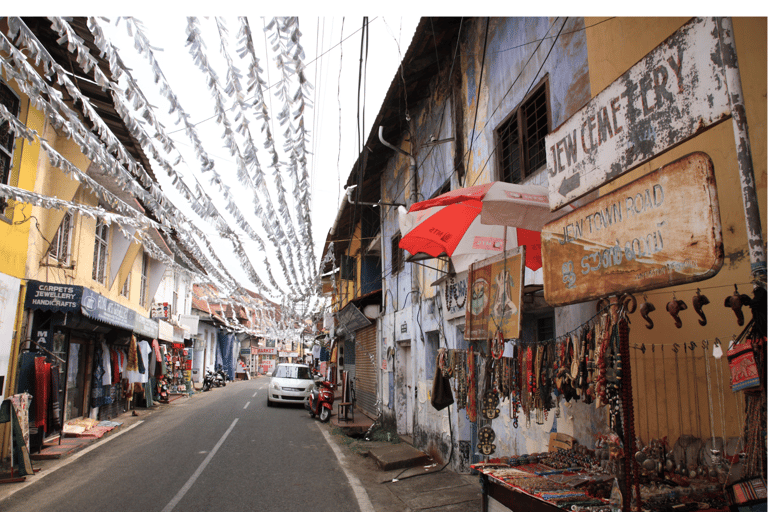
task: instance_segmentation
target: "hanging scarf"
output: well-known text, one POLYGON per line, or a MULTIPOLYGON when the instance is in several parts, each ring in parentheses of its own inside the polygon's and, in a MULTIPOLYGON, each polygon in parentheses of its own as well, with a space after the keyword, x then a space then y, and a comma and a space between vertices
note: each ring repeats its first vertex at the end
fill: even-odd
POLYGON ((50 364, 47 365, 45 357, 35 357, 34 365, 35 367, 35 394, 34 398, 35 414, 35 427, 42 428, 47 432, 47 417, 46 417, 48 398, 48 391, 50 388, 48 381, 50 374, 50 364))
POLYGON ((128 352, 128 359, 126 371, 131 371, 138 372, 137 346, 136 337, 131 335, 128 352))

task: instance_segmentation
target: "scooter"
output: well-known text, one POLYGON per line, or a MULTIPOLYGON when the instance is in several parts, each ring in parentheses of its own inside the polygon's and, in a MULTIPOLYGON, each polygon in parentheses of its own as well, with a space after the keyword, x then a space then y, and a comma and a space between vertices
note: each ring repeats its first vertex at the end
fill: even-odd
POLYGON ((328 381, 324 380, 313 388, 304 407, 309 411, 310 416, 313 418, 317 415, 321 422, 327 422, 331 416, 334 399, 334 393, 335 385, 328 381))
POLYGON ((216 377, 214 373, 209 369, 206 372, 203 383, 202 391, 209 391, 215 384, 216 377))
POLYGON ((222 365, 219 365, 214 375, 215 380, 215 384, 217 387, 221 386, 225 386, 228 379, 226 374, 223 369, 222 365))

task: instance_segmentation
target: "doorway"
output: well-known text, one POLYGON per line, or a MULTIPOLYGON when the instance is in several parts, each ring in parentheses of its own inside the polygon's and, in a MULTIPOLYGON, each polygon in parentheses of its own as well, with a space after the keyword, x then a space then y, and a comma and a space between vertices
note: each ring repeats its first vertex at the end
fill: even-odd
POLYGON ((85 378, 86 373, 85 368, 87 345, 84 341, 76 338, 71 338, 70 341, 67 361, 66 392, 66 407, 63 420, 65 421, 80 417, 84 415, 86 383, 85 378))
POLYGON ((395 373, 396 395, 396 417, 398 434, 403 435, 410 435, 412 431, 413 413, 413 387, 411 381, 411 354, 410 341, 406 342, 399 342, 396 350, 395 373))

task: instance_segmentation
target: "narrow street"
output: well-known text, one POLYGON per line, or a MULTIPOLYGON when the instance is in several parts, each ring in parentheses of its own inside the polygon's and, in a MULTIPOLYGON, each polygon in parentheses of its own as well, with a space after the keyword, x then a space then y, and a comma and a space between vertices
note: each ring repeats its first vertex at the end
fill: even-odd
POLYGON ((173 406, 159 414, 151 414, 134 428, 11 496, 0 507, 4 512, 35 510, 40 512, 58 510, 183 511, 243 511, 264 510, 359 511, 355 495, 331 448, 313 419, 300 407, 266 407, 267 378, 235 383, 195 396, 186 403, 173 406))

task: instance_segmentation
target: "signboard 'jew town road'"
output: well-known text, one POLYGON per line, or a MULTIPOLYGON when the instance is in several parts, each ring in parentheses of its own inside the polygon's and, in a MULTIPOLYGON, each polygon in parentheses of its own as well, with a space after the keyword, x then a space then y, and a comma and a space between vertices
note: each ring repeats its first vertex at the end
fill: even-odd
POLYGON ((600 198, 559 219, 544 226, 541 237, 544 268, 553 269, 544 276, 545 301, 552 306, 560 306, 599 298, 611 294, 648 290, 707 279, 716 274, 723 264, 723 242, 712 161, 705 153, 693 153, 600 198))
POLYGON ((725 78, 720 58, 716 19, 693 19, 647 55, 546 138, 550 209, 555 210, 640 165, 712 125, 728 118, 730 114, 725 78))

